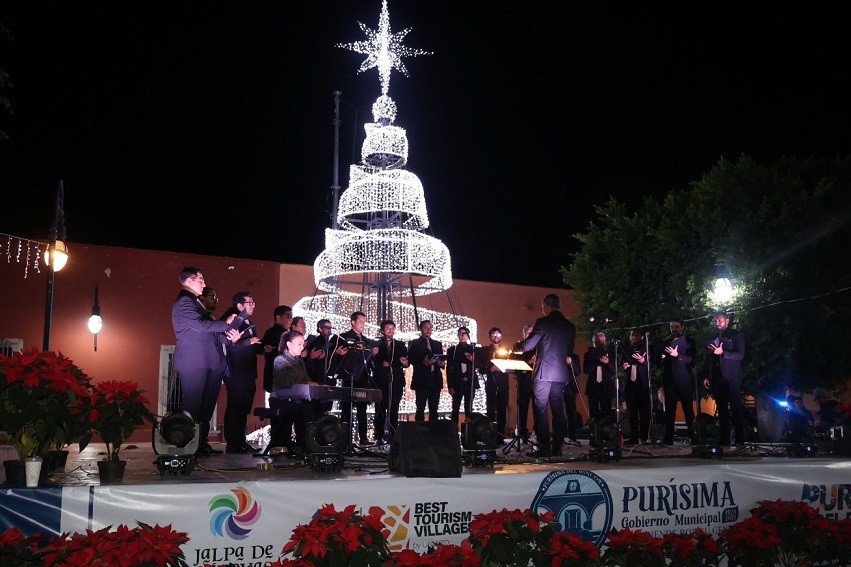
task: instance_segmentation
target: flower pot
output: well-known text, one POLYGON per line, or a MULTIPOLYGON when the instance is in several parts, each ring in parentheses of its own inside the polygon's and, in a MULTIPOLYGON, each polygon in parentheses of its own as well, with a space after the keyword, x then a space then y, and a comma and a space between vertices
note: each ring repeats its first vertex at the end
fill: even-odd
POLYGON ((116 462, 108 460, 97 461, 97 463, 101 485, 102 484, 122 482, 127 461, 120 461, 116 462))
POLYGON ((17 459, 3 460, 6 478, 6 484, 13 485, 24 485, 26 481, 25 468, 25 464, 23 460, 17 459))

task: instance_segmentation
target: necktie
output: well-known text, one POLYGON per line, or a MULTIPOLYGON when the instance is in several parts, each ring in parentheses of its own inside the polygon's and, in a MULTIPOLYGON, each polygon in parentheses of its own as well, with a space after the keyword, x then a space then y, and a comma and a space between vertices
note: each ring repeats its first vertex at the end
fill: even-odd
POLYGON ((631 367, 630 380, 634 382, 637 378, 637 365, 632 365, 631 367))
POLYGON ((596 373, 596 380, 598 383, 602 383, 602 366, 597 366, 596 373))

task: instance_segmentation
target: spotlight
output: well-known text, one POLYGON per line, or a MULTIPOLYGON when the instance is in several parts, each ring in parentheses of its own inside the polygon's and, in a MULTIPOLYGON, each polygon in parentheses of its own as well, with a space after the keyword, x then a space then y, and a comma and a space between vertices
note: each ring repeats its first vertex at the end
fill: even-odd
POLYGON ((200 439, 200 425, 195 423, 191 416, 186 412, 176 412, 168 415, 154 425, 152 430, 154 451, 158 455, 157 466, 161 476, 167 472, 172 475, 181 475, 190 473, 195 462, 195 452, 197 451, 200 439))
POLYGON ((592 435, 597 447, 591 451, 591 457, 599 462, 617 461, 621 458, 620 437, 620 428, 613 415, 609 414, 597 418, 591 421, 590 426, 592 435))
POLYGON ((464 462, 469 466, 493 466, 496 457, 494 449, 502 444, 502 440, 493 422, 485 415, 476 413, 471 415, 471 419, 462 423, 461 432, 464 462))
POLYGON ((720 442, 720 427, 717 419, 713 416, 702 411, 695 419, 693 424, 693 428, 696 444, 693 448, 692 455, 704 458, 720 457, 723 453, 723 449, 719 446, 720 442))
POLYGON ((308 424, 306 444, 307 460, 313 472, 339 472, 343 465, 343 453, 348 445, 345 428, 339 418, 330 414, 324 414, 315 419, 308 424))

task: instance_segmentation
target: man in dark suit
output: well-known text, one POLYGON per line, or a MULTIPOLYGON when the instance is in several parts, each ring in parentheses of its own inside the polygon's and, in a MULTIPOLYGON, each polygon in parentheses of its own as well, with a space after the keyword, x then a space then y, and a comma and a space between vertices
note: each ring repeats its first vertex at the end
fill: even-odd
POLYGON ((420 323, 421 337, 410 341, 408 349, 410 363, 413 367, 411 389, 415 391, 416 397, 415 402, 416 406, 415 421, 425 421, 424 415, 426 404, 429 408, 429 421, 438 420, 438 408, 440 395, 443 385, 443 379, 441 368, 445 366, 445 360, 438 361, 434 356, 444 353, 440 342, 431 339, 432 329, 432 323, 426 320, 420 323))
POLYGON ((399 408, 405 385, 404 369, 409 366, 408 351, 404 342, 395 339, 395 322, 391 320, 381 321, 380 328, 382 336, 379 340, 377 353, 374 360, 375 366, 375 382, 382 392, 382 400, 375 405, 375 440, 377 444, 382 444, 393 436, 398 426, 398 420, 399 408), (384 435, 386 427, 388 435, 384 435))
POLYGON ((671 336, 664 346, 664 351, 661 355, 661 361, 663 365, 663 388, 665 399, 665 432, 663 442, 667 445, 672 445, 674 438, 677 403, 681 404, 689 439, 693 437, 694 407, 694 384, 692 372, 692 365, 696 349, 694 340, 690 337, 685 335, 685 325, 683 320, 679 318, 672 318, 669 324, 671 336))
MULTIPOLYGON (((587 376, 585 392, 588 402, 589 419, 593 420, 602 418, 608 415, 615 415, 611 407, 616 396, 614 377, 616 372, 614 351, 606 345, 606 336, 604 332, 598 331, 592 336, 592 344, 584 355, 583 368, 587 376)), ((592 438, 592 446, 596 444, 596 440, 592 438)))
POLYGON ((732 416, 735 445, 744 444, 744 428, 745 424, 744 405, 741 390, 743 375, 742 362, 745 351, 745 339, 741 332, 729 328, 729 316, 724 312, 717 312, 714 317, 714 325, 717 333, 715 337, 706 341, 707 354, 705 358, 705 363, 703 384, 710 389, 716 402, 720 431, 720 445, 730 445, 730 421, 732 416))
POLYGON ((465 420, 470 420, 473 413, 473 401, 478 384, 478 378, 475 372, 475 364, 476 354, 474 346, 470 342, 470 330, 463 326, 459 328, 457 335, 459 342, 447 349, 447 364, 446 368, 447 388, 452 398, 451 420, 458 426, 460 414, 460 409, 463 401, 465 416, 465 420))
POLYGON ((533 372, 534 420, 539 449, 529 456, 539 457, 560 456, 566 429, 563 396, 564 387, 570 376, 569 365, 572 361, 576 330, 574 324, 565 318, 560 309, 560 300, 556 294, 548 294, 542 301, 542 312, 544 316, 536 320, 532 331, 526 339, 519 343, 520 348, 524 353, 538 348, 533 372), (551 439, 547 410, 549 404, 553 419, 553 435, 551 439))
POLYGON ((625 396, 627 404, 629 424, 629 436, 625 444, 634 445, 648 441, 651 421, 651 391, 650 362, 645 336, 639 328, 630 329, 629 344, 623 349, 621 365, 625 373, 625 396))
MULTIPOLYGON (((230 453, 247 453, 256 450, 246 442, 246 432, 248 416, 251 412, 256 389, 257 373, 257 356, 263 353, 263 347, 252 322, 247 317, 239 329, 239 339, 235 342, 227 342, 226 351, 230 372, 224 378, 227 394, 227 405, 225 410, 223 431, 226 442, 226 451, 230 453)), ((232 301, 232 311, 237 313, 245 311, 249 317, 253 315, 255 304, 250 292, 244 291, 234 295, 232 301)))
POLYGON ((172 322, 176 340, 174 355, 174 369, 178 373, 181 387, 181 408, 200 424, 200 440, 196 455, 205 456, 222 451, 212 449, 207 440, 211 420, 227 365, 224 349, 220 338, 223 333, 229 341, 236 341, 239 337, 238 327, 244 322, 245 314, 240 314, 229 322, 214 320, 199 298, 205 286, 204 278, 200 269, 191 266, 182 268, 178 278, 182 287, 172 308, 172 322))
MULTIPOLYGON (((351 329, 339 335, 338 344, 343 344, 343 356, 334 355, 340 359, 335 366, 344 388, 373 388, 371 382, 373 366, 372 359, 378 352, 378 345, 373 341, 365 337, 363 333, 365 328, 366 316, 363 312, 357 311, 350 314, 351 329)), ((367 402, 344 402, 340 403, 342 422, 351 423, 353 404, 356 411, 359 440, 360 445, 368 445, 367 402)))

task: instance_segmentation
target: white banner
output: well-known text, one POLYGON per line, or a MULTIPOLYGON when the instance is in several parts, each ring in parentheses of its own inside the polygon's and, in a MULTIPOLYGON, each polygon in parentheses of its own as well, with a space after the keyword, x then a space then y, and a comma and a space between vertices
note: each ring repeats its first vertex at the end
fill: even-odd
POLYGON ((552 510, 564 529, 575 532, 600 544, 609 528, 633 528, 659 535, 674 531, 691 531, 698 527, 712 534, 744 518, 759 500, 800 500, 808 502, 822 514, 834 518, 851 518, 851 462, 813 458, 805 460, 745 463, 708 462, 700 466, 666 467, 637 467, 624 462, 595 471, 566 469, 523 472, 484 469, 467 472, 460 478, 406 478, 392 473, 367 477, 325 478, 318 472, 315 480, 279 480, 227 483, 168 483, 147 485, 74 487, 62 488, 61 531, 84 531, 122 523, 133 526, 137 520, 151 524, 172 524, 174 529, 187 532, 191 540, 183 547, 189 564, 234 562, 246 566, 262 566, 276 558, 296 525, 308 522, 317 509, 330 502, 339 510, 353 503, 364 513, 374 510, 382 515, 392 549, 410 548, 421 553, 435 542, 459 543, 467 537, 467 526, 473 515, 508 508, 552 510))

